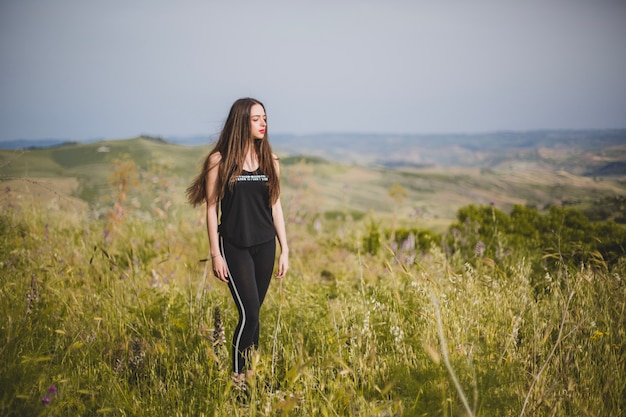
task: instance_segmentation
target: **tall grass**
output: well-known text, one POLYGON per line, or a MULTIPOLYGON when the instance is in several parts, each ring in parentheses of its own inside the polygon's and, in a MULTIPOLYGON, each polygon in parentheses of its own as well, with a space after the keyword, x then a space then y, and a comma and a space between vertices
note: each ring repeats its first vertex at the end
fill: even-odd
POLYGON ((92 218, 86 214, 46 210, 7 189, 0 200, 0 414, 10 416, 38 415, 185 416, 501 416, 570 415, 613 416, 626 413, 624 264, 612 271, 597 271, 583 264, 574 269, 566 265, 538 278, 522 256, 516 257, 508 270, 501 270, 487 259, 473 266, 459 257, 450 257, 436 246, 406 257, 387 247, 377 255, 365 254, 360 245, 367 230, 366 222, 348 221, 329 229, 311 226, 319 216, 303 212, 289 224, 292 269, 286 279, 273 282, 262 312, 261 346, 251 359, 255 372, 249 380, 249 398, 243 397, 232 381, 229 342, 237 314, 226 287, 214 279, 202 261, 208 250, 201 213, 183 207, 181 202, 164 202, 171 188, 158 189, 158 210, 141 210, 127 201, 121 216, 92 218), (541 281, 544 291, 537 293, 535 282, 541 281))

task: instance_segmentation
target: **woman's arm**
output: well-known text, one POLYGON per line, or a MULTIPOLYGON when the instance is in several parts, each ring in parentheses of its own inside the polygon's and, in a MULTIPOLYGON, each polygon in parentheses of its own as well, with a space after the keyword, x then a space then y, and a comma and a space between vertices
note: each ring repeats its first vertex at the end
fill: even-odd
MULTIPOLYGON (((273 221, 279 243, 281 250, 281 252, 278 263, 278 268, 276 276, 278 278, 283 278, 286 274, 289 267, 289 263, 288 259, 289 255, 289 250, 287 240, 285 222, 281 202, 280 203, 280 196, 273 205, 272 210, 273 221)), ((279 164, 278 159, 275 155, 274 159, 277 175, 279 174, 279 164)))
POLYGON ((219 170, 219 164, 221 160, 221 156, 218 152, 209 156, 209 170, 207 176, 207 185, 206 189, 207 195, 206 220, 210 249, 211 258, 214 275, 223 282, 228 282, 228 270, 225 261, 221 255, 218 231, 218 206, 219 190, 217 190, 219 170))

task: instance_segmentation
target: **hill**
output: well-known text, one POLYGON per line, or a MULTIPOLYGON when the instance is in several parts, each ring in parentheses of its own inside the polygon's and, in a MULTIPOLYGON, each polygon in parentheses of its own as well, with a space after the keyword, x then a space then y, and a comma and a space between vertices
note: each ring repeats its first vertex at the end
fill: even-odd
MULTIPOLYGON (((599 135, 594 143, 588 142, 583 134, 573 135, 567 147, 561 136, 552 139, 546 135, 537 135, 534 141, 523 143, 521 138, 514 135, 509 145, 492 137, 481 141, 476 137, 461 143, 453 138, 419 142, 413 151, 406 146, 412 138, 383 140, 372 136, 356 149, 353 145, 349 151, 363 164, 336 162, 342 149, 348 151, 350 140, 364 139, 360 136, 334 142, 337 153, 315 152, 314 139, 306 155, 289 153, 289 149, 300 149, 297 141, 286 146, 286 138, 275 141, 274 148, 282 157, 283 203, 289 216, 333 220, 349 214, 360 219, 370 213, 389 218, 397 217, 401 223, 421 225, 435 229, 442 229, 453 219, 458 208, 470 204, 494 204, 506 210, 517 204, 544 208, 553 205, 570 205, 586 209, 605 204, 607 199, 626 195, 626 175, 621 172, 626 154, 626 145, 618 143, 617 136, 607 133, 603 140, 599 135), (374 141, 379 151, 377 158, 386 157, 386 164, 377 164, 373 159, 374 141), (391 163, 395 154, 404 154, 404 162, 391 163), (452 166, 463 154, 468 155, 465 162, 452 166), (401 192, 392 198, 389 192, 393 186, 401 192), (544 143, 545 147, 535 149, 529 146, 544 143), (411 158, 412 152, 419 154, 421 158, 411 158), (475 140, 483 145, 473 148, 475 140), (610 170, 603 170, 602 166, 612 166, 610 170), (428 147, 431 157, 425 157, 428 147)), ((0 178, 5 186, 20 190, 26 184, 30 192, 40 184, 40 188, 56 189, 50 181, 70 180, 57 192, 87 203, 93 208, 106 203, 112 192, 112 176, 122 160, 134 161, 138 181, 150 183, 168 180, 177 204, 184 204, 184 189, 196 173, 203 156, 209 151, 209 146, 186 146, 170 143, 158 138, 140 137, 135 139, 65 144, 49 148, 0 151, 0 178)), ((149 205, 150 195, 135 200, 136 205, 149 205)), ((318 138, 323 150, 332 144, 318 138)))
POLYGON ((72 195, 94 205, 98 198, 110 188, 109 179, 117 162, 124 159, 133 160, 139 170, 146 171, 165 169, 172 178, 188 178, 198 162, 198 149, 171 144, 163 141, 144 137, 125 140, 112 140, 89 143, 70 143, 52 147, 10 151, 6 150, 0 151, 0 177, 3 181, 27 178, 75 178, 78 184, 72 195))
MULTIPOLYGON (((501 132, 479 134, 389 135, 364 134, 282 135, 272 136, 273 144, 285 152, 319 156, 338 162, 391 167, 405 166, 414 167, 428 166, 497 168, 512 161, 529 163, 567 171, 578 174, 585 174, 616 161, 626 161, 626 129, 616 130, 501 132)), ((626 171, 621 170, 617 175, 625 175, 626 171)))
MULTIPOLYGON (((316 156, 335 162, 350 164, 382 166, 390 168, 401 167, 422 167, 427 166, 496 168, 514 161, 538 166, 542 169, 562 170, 581 175, 619 176, 626 174, 626 129, 607 130, 545 130, 518 132, 508 131, 473 134, 373 134, 330 133, 301 135, 285 134, 271 134, 271 140, 274 148, 283 154, 316 156)), ((0 142, 0 149, 30 149, 53 146, 62 146, 70 143, 60 139, 22 140, 0 142)), ((216 137, 199 135, 193 136, 163 138, 145 136, 141 138, 187 146, 209 146, 216 141, 216 137)), ((100 142, 91 139, 89 143, 100 142)))

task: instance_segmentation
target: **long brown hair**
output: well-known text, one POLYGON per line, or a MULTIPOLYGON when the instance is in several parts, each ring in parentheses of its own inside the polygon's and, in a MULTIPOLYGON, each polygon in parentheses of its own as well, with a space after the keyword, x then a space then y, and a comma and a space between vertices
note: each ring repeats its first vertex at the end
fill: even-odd
POLYGON ((268 178, 267 185, 269 189, 270 205, 274 204, 279 197, 280 189, 278 174, 274 164, 274 155, 268 140, 267 126, 263 139, 257 140, 252 138, 250 127, 250 109, 257 103, 265 109, 264 105, 258 100, 251 98, 241 98, 233 103, 218 140, 214 148, 205 158, 201 170, 186 191, 188 202, 195 207, 204 203, 209 197, 207 193, 207 178, 209 170, 213 168, 210 164, 211 156, 216 153, 220 153, 221 159, 219 163, 217 186, 218 192, 217 197, 218 201, 222 199, 228 186, 231 190, 234 185, 236 177, 242 173, 245 156, 251 139, 262 171, 268 178))

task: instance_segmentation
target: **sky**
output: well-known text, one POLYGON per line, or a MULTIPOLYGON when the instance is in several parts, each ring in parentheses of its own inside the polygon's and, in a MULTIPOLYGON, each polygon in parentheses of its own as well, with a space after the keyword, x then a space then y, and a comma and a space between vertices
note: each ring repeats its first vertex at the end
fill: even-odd
POLYGON ((316 133, 378 133, 387 134, 475 133, 505 130, 520 131, 542 129, 605 129, 626 127, 626 0, 315 0, 168 0, 0 0, 0 140, 58 138, 70 140, 126 138, 146 134, 165 137, 218 134, 230 107, 237 98, 249 96, 262 100, 267 110, 269 132, 306 135, 316 133))

